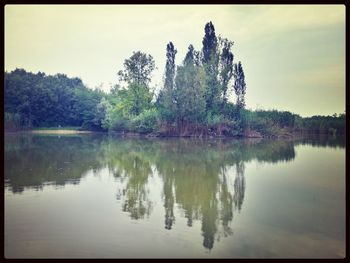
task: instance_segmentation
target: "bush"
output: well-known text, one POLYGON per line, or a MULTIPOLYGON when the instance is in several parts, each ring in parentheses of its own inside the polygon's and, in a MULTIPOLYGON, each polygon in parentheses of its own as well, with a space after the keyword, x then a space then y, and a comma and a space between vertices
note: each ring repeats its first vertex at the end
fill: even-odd
POLYGON ((125 117, 122 112, 116 109, 110 112, 110 118, 109 129, 112 130, 117 131, 121 131, 128 130, 129 128, 129 118, 125 117))
POLYGON ((139 114, 139 115, 132 119, 131 124, 131 129, 137 132, 144 133, 149 133, 154 131, 158 129, 158 116, 159 116, 158 112, 154 107, 153 109, 149 109, 145 110, 139 114))
POLYGON ((210 112, 209 111, 206 117, 206 121, 207 125, 211 128, 215 128, 220 124, 221 124, 223 120, 222 116, 217 114, 213 114, 210 112))
POLYGON ((268 135, 269 136, 275 134, 277 131, 278 130, 275 123, 271 118, 267 117, 258 116, 255 112, 250 113, 252 114, 247 114, 249 115, 247 119, 248 122, 247 127, 248 127, 253 130, 257 131, 264 135, 268 135))

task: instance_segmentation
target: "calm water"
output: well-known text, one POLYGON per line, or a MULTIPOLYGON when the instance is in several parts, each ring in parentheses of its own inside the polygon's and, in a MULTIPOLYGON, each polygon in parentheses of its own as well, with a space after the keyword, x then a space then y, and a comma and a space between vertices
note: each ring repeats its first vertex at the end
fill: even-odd
POLYGON ((147 139, 123 139, 99 135, 69 136, 5 135, 5 258, 94 257, 178 257, 219 257, 251 258, 328 257, 337 258, 345 256, 345 140, 317 138, 294 141, 241 140, 147 139))

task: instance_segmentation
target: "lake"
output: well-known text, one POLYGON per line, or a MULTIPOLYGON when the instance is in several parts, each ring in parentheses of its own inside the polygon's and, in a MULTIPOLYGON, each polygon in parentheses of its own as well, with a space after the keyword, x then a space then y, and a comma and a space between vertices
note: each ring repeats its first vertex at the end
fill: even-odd
POLYGON ((315 137, 295 140, 229 139, 125 139, 101 134, 81 135, 57 135, 5 134, 4 248, 5 258, 206 258, 345 258, 345 138, 329 138, 315 137))

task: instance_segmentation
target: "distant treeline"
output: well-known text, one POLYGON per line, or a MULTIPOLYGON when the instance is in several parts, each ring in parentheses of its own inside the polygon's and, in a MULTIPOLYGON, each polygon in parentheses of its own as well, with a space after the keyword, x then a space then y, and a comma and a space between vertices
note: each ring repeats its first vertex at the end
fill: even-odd
POLYGON ((98 90, 93 90, 86 87, 79 78, 69 78, 61 73, 54 76, 49 76, 42 73, 33 74, 22 69, 17 69, 9 73, 5 73, 5 92, 4 96, 5 104, 5 129, 18 129, 38 127, 80 126, 90 129, 100 129, 101 124, 96 122, 97 112, 97 106, 101 100, 106 94, 98 90))
MULTIPOLYGON (((111 106, 116 98, 116 93, 108 93, 98 90, 93 90, 85 87, 80 79, 76 78, 69 78, 61 73, 54 76, 49 76, 42 73, 33 74, 21 69, 17 69, 9 73, 5 73, 5 130, 11 130, 28 129, 38 127, 76 126, 91 130, 109 130, 102 124, 105 120, 105 113, 101 105, 109 103, 111 106)), ((254 111, 243 109, 242 114, 247 129, 257 131, 265 135, 269 135, 278 134, 282 127, 298 132, 307 132, 315 134, 326 133, 332 133, 345 134, 345 114, 329 116, 316 116, 303 118, 298 115, 286 111, 268 110, 258 110, 254 111)), ((134 131, 143 131, 135 129, 134 131)), ((118 130, 116 126, 114 130, 118 130)))
POLYGON ((9 73, 5 72, 5 130, 29 129, 39 127, 75 126, 90 130, 143 133, 158 136, 205 136, 288 137, 295 133, 330 134, 345 134, 345 114, 329 116, 315 116, 307 118, 286 111, 268 110, 249 110, 245 108, 246 83, 242 63, 233 63, 234 57, 231 49, 234 42, 216 35, 214 25, 210 22, 205 25, 202 50, 196 51, 191 44, 180 66, 175 65, 176 50, 172 42, 168 43, 166 49, 166 64, 164 76, 164 85, 157 95, 150 86, 151 74, 156 66, 152 56, 138 51, 124 61, 124 69, 118 72, 120 82, 108 93, 87 88, 79 78, 70 78, 62 74, 50 76, 40 72, 36 74, 17 69, 9 73), (228 99, 233 96, 237 97, 234 103, 228 99))

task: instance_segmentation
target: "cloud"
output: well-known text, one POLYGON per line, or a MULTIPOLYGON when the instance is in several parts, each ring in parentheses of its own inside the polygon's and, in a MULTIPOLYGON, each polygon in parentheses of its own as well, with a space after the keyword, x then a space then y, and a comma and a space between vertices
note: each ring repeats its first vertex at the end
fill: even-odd
MULTIPOLYGON (((245 41, 255 38, 276 33, 283 31, 307 29, 345 23, 345 5, 267 5, 265 6, 261 6, 257 11, 252 13, 243 23, 239 23, 236 33, 238 37, 245 41)), ((246 5, 247 13, 250 8, 246 5)))

